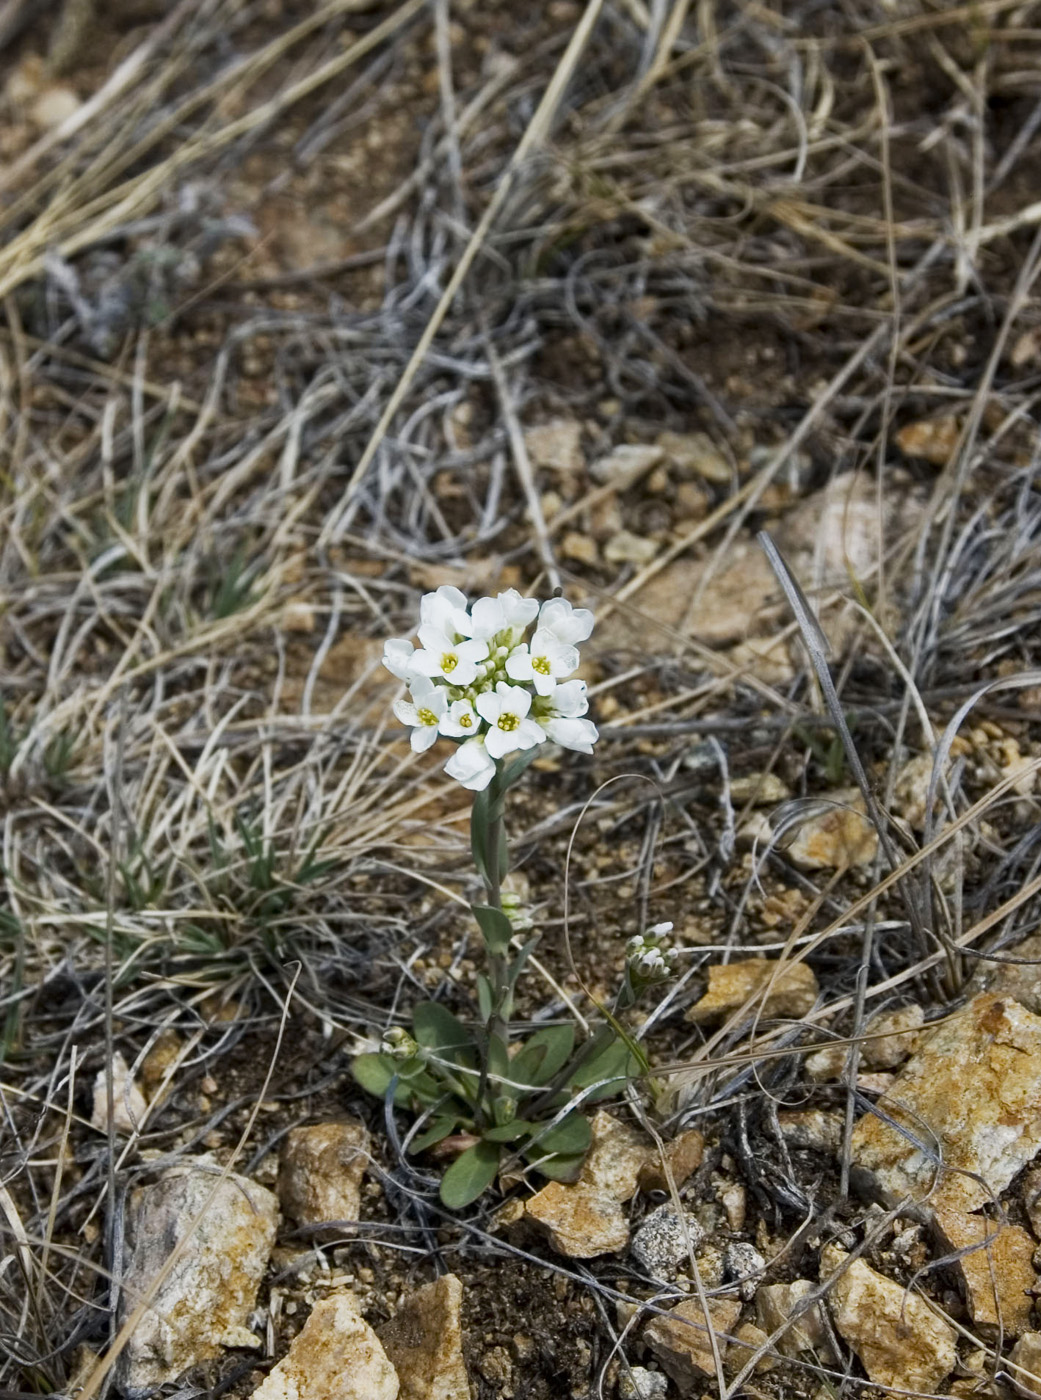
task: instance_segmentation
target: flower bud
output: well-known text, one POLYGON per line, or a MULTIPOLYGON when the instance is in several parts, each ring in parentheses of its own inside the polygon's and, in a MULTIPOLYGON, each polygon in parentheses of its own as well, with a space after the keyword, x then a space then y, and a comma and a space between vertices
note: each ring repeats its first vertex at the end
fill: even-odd
POLYGON ((419 1050, 419 1046, 415 1039, 402 1027, 392 1027, 385 1032, 382 1040, 381 1051, 399 1060, 406 1060, 415 1056, 419 1050))

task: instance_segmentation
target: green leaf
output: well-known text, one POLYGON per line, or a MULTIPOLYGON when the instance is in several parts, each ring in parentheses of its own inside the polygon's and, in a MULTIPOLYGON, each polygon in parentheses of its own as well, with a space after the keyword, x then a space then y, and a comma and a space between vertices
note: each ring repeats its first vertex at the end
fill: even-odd
POLYGON ((578 1177, 585 1158, 585 1152, 570 1156, 557 1154, 541 1158, 539 1149, 535 1149, 531 1152, 525 1154, 531 1162, 537 1162, 537 1169, 547 1179, 568 1182, 574 1182, 578 1177))
POLYGON ((442 1203, 449 1209, 458 1210, 472 1203, 493 1183, 498 1170, 501 1151, 500 1145, 483 1140, 466 1150, 451 1164, 441 1181, 440 1196, 442 1203))
POLYGON ((624 1041, 614 1038, 602 1050, 593 1055, 581 1065, 568 1082, 575 1088, 584 1088, 602 1081, 607 1081, 584 1098, 583 1102, 591 1103, 618 1093, 627 1080, 640 1072, 639 1064, 624 1041))
POLYGON ((411 1101, 411 1087, 399 1079, 397 1062, 391 1058, 378 1053, 367 1053, 354 1057, 351 1068, 352 1075, 361 1088, 378 1099, 384 1099, 391 1082, 398 1076, 398 1082, 394 1094, 394 1101, 398 1106, 407 1107, 411 1101))
POLYGON ((539 1135, 532 1145, 542 1152, 566 1156, 584 1155, 588 1149, 591 1141, 591 1130, 588 1120, 578 1113, 573 1113, 549 1130, 539 1135))
POLYGON ((504 793, 524 772, 538 754, 540 745, 536 745, 524 751, 514 759, 504 766, 498 780, 500 790, 504 793))
POLYGON ((480 1015, 483 1021, 487 1022, 492 1016, 494 1001, 492 986, 488 978, 483 974, 477 974, 476 983, 478 1004, 480 1015))
POLYGON ((472 1040, 462 1022, 439 1003, 427 1002, 418 1004, 413 1013, 413 1028, 416 1039, 421 1046, 453 1064, 466 1065, 472 1068, 474 1063, 472 1040))
POLYGON ((515 956, 507 974, 508 987, 513 991, 529 957, 537 945, 540 936, 538 934, 525 942, 515 956))
POLYGON ((573 1024, 567 1023, 561 1025, 546 1027, 534 1033, 514 1059, 512 1077, 519 1082, 539 1087, 549 1082, 563 1066, 571 1054, 574 1044, 575 1029, 573 1024))
POLYGON ((459 1122, 459 1118, 455 1116, 439 1116, 422 1132, 416 1135, 409 1144, 408 1150, 410 1154, 417 1154, 438 1143, 451 1134, 459 1122))
POLYGON ((529 1135, 536 1130, 537 1124, 521 1119, 516 1119, 509 1123, 489 1127, 483 1131, 482 1136, 485 1141, 496 1143, 508 1143, 521 1137, 529 1135))
POLYGON ((486 885, 490 884, 488 866, 487 836, 489 828, 489 818, 490 796, 488 788, 476 793, 472 807, 470 828, 471 836, 471 848, 473 860, 479 874, 486 885))
POLYGON ((497 1082, 496 1088, 508 1090, 508 1086, 500 1082, 508 1078, 513 1079, 510 1057, 506 1043, 500 1036, 494 1034, 489 1037, 487 1062, 489 1075, 497 1082))
POLYGON ((480 927, 487 949, 492 956, 499 956, 506 952, 513 934, 512 925, 502 910, 485 905, 472 905, 471 909, 480 927))

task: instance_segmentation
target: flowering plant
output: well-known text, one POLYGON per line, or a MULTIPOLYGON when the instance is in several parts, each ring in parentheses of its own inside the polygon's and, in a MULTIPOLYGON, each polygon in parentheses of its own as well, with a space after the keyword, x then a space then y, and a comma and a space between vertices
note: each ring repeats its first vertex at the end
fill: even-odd
POLYGON ((480 1024, 472 1030, 439 1003, 421 1003, 413 1012, 411 1033, 397 1026, 386 1033, 380 1052, 357 1055, 352 1070, 361 1087, 419 1115, 406 1144, 413 1153, 432 1147, 457 1154, 441 1181, 441 1198, 454 1209, 474 1201, 503 1169, 525 1162, 552 1179, 573 1179, 590 1142, 590 1128, 578 1107, 616 1093, 630 1077, 648 1068, 641 1050, 618 1023, 617 1014, 631 1006, 641 991, 668 977, 672 957, 660 944, 671 925, 661 925, 629 941, 624 981, 604 1022, 576 1049, 574 1024, 547 1025, 512 1047, 510 1021, 517 982, 537 942, 530 917, 502 886, 509 869, 504 822, 505 796, 546 741, 590 754, 599 734, 585 715, 588 707, 584 681, 571 678, 580 663, 577 644, 590 637, 593 615, 557 597, 541 604, 511 589, 469 605, 460 590, 446 585, 422 598, 417 648, 406 638, 386 642, 383 665, 407 686, 410 696, 395 703, 395 716, 411 728, 411 748, 423 753, 442 736, 456 745, 444 771, 475 794, 471 817, 471 847, 486 899, 470 906, 481 932, 489 964, 476 983, 480 1024))

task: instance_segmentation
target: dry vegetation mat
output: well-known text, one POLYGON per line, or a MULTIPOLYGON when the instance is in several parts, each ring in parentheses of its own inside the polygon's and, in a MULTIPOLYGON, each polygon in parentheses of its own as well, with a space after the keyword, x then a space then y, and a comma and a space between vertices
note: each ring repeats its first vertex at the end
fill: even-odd
POLYGON ((0 1394, 311 1396, 631 1397, 1041 1394, 1041 1320, 1034 1311, 1041 1134, 1041 299, 1041 5, 1024 0, 589 1, 531 5, 445 0, 0 0, 0 1394), (597 615, 580 674, 600 736, 592 757, 546 745, 509 795, 513 906, 540 936, 511 1009, 518 1025, 588 1029, 619 983, 632 936, 671 922, 672 973, 619 1023, 646 1066, 593 1111, 577 1182, 511 1170, 469 1207, 448 1210, 437 1192, 450 1155, 407 1151, 410 1116, 358 1088, 350 1065, 432 1001, 472 1027, 482 1019, 467 796, 395 721, 382 644, 414 632, 420 595, 446 584, 477 594, 563 595, 597 615), (218 1290, 173 1331, 170 1287, 190 1264, 218 1290), (309 1346, 343 1362, 307 1384, 309 1346))

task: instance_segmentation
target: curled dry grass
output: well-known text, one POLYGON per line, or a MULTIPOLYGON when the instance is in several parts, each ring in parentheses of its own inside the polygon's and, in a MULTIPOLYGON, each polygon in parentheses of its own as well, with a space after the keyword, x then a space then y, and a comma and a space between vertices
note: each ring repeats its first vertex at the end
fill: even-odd
MULTIPOLYGON (((105 1354, 125 1194, 144 1170, 205 1145, 251 1094, 194 1115, 159 1094, 138 1140, 117 1143, 87 1128, 92 1079, 118 1047, 136 1070, 177 1032, 167 1083, 196 1080, 274 1032, 288 1004, 348 1049, 401 1013, 428 983, 416 957, 448 942, 450 980, 467 952, 450 919, 465 890, 462 801, 385 734, 377 640, 408 628, 418 590, 445 577, 567 585, 644 624, 644 649, 603 654, 598 694, 624 700, 599 752, 601 776, 637 772, 653 782, 604 788, 580 832, 576 946, 597 905, 625 880, 641 921, 673 915, 695 889, 719 933, 646 1028, 651 1040, 690 999, 705 957, 780 950, 815 962, 825 993, 807 1025, 726 1025, 709 1041, 662 1040, 683 1071, 682 1121, 725 1120, 756 1199, 824 1233, 835 1223, 761 1129, 799 1074, 794 1048, 828 1032, 857 1046, 867 1012, 907 993, 936 1009, 962 993, 975 959, 1011 947, 1037 924, 1040 851, 1035 802, 964 756, 947 766, 957 732, 1037 719, 1016 697, 1037 683, 1041 542, 1037 460, 1039 207, 1025 173, 1038 156, 1040 7, 1026 3, 805 6, 603 3, 494 24, 451 5, 330 3, 272 31, 226 0, 180 4, 137 37, 76 116, 32 145, 3 174, 0 361, 0 689, 0 979, 4 1036, 0 1305, 0 1385, 56 1393, 72 1383, 81 1342, 105 1354), (840 589, 801 577, 827 633, 852 592, 865 607, 830 660, 807 616, 802 667, 783 683, 698 642, 697 598, 680 630, 641 612, 641 596, 674 561, 700 555, 715 569, 781 498, 857 472, 892 490, 895 427, 926 418, 955 424, 943 470, 911 469, 921 509, 908 530, 895 520, 874 569, 840 589), (613 493, 589 479, 553 514, 521 429, 559 414, 583 420, 592 452, 668 428, 705 431, 734 465, 734 479, 644 567, 573 563, 561 540, 613 493), (229 192, 235 174, 288 130, 293 173, 350 146, 387 91, 406 94, 419 134, 399 181, 357 214, 338 260, 257 271, 248 206, 229 192), (801 770, 805 796, 844 765, 861 752, 884 857, 867 884, 798 875, 775 848, 743 866, 730 781, 748 757, 801 770), (918 841, 890 817, 895 776, 910 754, 933 753, 943 809, 918 841), (768 948, 746 915, 770 874, 803 894, 803 915, 768 948), (777 354, 776 392, 761 392, 746 347, 777 354), (624 868, 599 872, 593 847, 617 840, 624 868), (983 858, 940 865, 961 834, 983 858)), ((588 791, 585 776, 532 806, 518 844, 539 867, 546 928, 560 928, 563 844, 588 791)), ((400 1158, 387 1176, 408 1220, 436 1220, 429 1180, 400 1158)), ((629 1344, 615 1329, 613 1274, 583 1271, 610 1337, 596 1380, 629 1344)), ((467 1249, 518 1253, 479 1218, 466 1227, 467 1249)), ((791 1362, 798 1385, 817 1386, 827 1368, 791 1362)))

